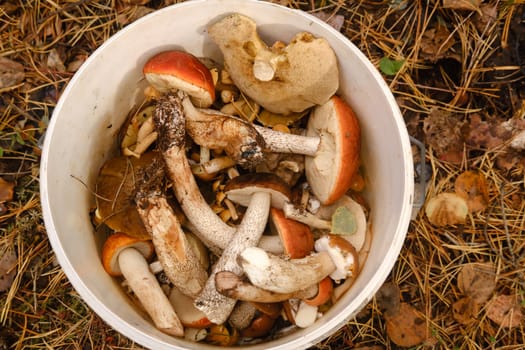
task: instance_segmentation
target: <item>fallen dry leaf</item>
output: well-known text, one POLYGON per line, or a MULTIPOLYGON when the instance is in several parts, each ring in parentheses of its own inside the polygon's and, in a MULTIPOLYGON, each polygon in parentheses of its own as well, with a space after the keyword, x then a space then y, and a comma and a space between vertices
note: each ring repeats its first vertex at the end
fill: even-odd
POLYGON ((401 300, 401 293, 398 286, 392 283, 388 282, 383 284, 376 294, 375 298, 379 308, 381 310, 387 315, 394 315, 398 313, 400 308, 401 300))
POLYGON ((14 188, 15 184, 11 182, 9 182, 0 177, 0 203, 7 202, 12 200, 14 195, 14 188))
POLYGON ((0 89, 11 87, 20 84, 25 78, 24 66, 21 64, 5 57, 0 57, 0 89))
POLYGON ((468 212, 468 206, 466 200, 454 193, 441 193, 436 196, 429 199, 425 208, 425 212, 429 220, 433 225, 442 226, 461 224, 465 223, 468 212))
POLYGON ((428 338, 429 334, 426 322, 424 319, 414 307, 407 303, 401 303, 398 311, 396 314, 387 316, 385 313, 387 335, 394 343, 400 346, 407 347, 415 346, 422 343, 428 338))
POLYGON ((461 324, 466 325, 473 323, 475 321, 480 309, 480 305, 472 298, 467 296, 462 298, 458 300, 452 305, 453 315, 454 319, 461 324))
POLYGON ((421 53, 422 56, 435 62, 440 59, 450 56, 455 56, 448 51, 454 46, 455 40, 445 25, 440 25, 438 24, 435 28, 431 28, 424 32, 420 43, 421 53))
POLYGON ((468 170, 464 172, 457 177, 455 183, 455 192, 467 201, 468 208, 470 213, 481 211, 487 207, 489 200, 486 178, 480 172, 468 170))
POLYGON ((338 31, 341 31, 342 26, 344 25, 345 17, 342 15, 336 15, 331 13, 323 12, 325 11, 321 11, 313 13, 314 16, 322 20, 331 26, 338 31))
POLYGON ((459 273, 457 282, 459 290, 465 295, 471 298, 479 304, 485 303, 490 297, 496 286, 496 270, 492 263, 470 263, 465 265, 464 265, 459 273))
POLYGON ((502 327, 509 328, 513 328, 519 326, 523 320, 523 314, 521 310, 521 307, 516 297, 511 295, 499 295, 495 297, 488 303, 486 312, 488 318, 502 327))
POLYGON ((478 10, 481 2, 481 0, 443 0, 443 7, 458 10, 472 10, 470 11, 478 10))
POLYGON ((463 157, 464 139, 463 130, 466 125, 461 116, 440 109, 434 108, 423 121, 423 130, 425 134, 425 143, 430 146, 441 160, 457 163, 461 162, 463 157))
POLYGON ((0 292, 8 290, 11 286, 13 282, 14 278, 16 274, 16 269, 17 259, 16 255, 12 249, 5 249, 4 247, 3 251, 0 251, 0 292))
POLYGON ((49 53, 48 55, 47 62, 47 67, 51 70, 59 72, 63 72, 66 71, 65 65, 64 64, 60 56, 60 55, 56 49, 52 49, 49 53))
POLYGON ((496 4, 490 4, 486 3, 481 5, 479 11, 477 11, 474 17, 475 19, 473 22, 478 31, 483 33, 490 29, 491 26, 496 22, 498 13, 498 8, 496 4))

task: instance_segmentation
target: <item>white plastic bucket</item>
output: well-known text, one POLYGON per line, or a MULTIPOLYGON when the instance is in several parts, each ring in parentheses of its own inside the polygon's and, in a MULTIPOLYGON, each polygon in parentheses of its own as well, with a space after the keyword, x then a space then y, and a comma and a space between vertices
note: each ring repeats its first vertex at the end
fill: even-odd
POLYGON ((92 54, 69 83, 56 107, 47 131, 41 163, 41 200, 48 236, 61 266, 74 287, 89 306, 114 329, 140 344, 155 350, 170 349, 211 349, 216 347, 168 336, 156 329, 130 301, 116 281, 105 272, 100 262, 100 249, 102 242, 96 240, 88 213, 95 200, 92 191, 99 168, 116 150, 116 135, 128 111, 136 102, 142 80, 141 69, 146 60, 157 52, 171 48, 182 48, 198 56, 220 57, 219 51, 206 36, 206 25, 226 13, 238 12, 254 18, 264 39, 288 41, 297 31, 308 31, 329 41, 339 60, 341 76, 340 95, 352 105, 360 121, 363 135, 363 163, 366 170, 368 197, 372 215, 373 239, 368 260, 354 285, 335 306, 312 326, 277 340, 247 347, 251 349, 292 349, 307 348, 333 333, 367 304, 390 273, 404 241, 410 218, 413 195, 413 169, 409 138, 401 114, 389 89, 376 69, 350 41, 325 23, 303 12, 260 1, 246 0, 197 0, 175 5, 153 13, 128 26, 111 38, 92 54))

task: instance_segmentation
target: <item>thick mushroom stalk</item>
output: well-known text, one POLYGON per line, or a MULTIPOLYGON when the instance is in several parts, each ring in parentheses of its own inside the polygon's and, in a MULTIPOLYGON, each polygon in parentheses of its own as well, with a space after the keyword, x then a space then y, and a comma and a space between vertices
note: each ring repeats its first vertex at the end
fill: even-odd
POLYGON ((188 98, 184 98, 182 102, 186 119, 186 131, 193 141, 202 147, 206 147, 210 149, 221 149, 238 164, 246 168, 253 168, 263 160, 263 150, 265 146, 264 140, 255 129, 253 125, 241 119, 210 109, 196 109, 188 98))
POLYGON ((244 250, 240 255, 240 263, 249 280, 256 286, 277 293, 292 293, 318 283, 328 276, 337 281, 351 277, 355 277, 358 264, 358 259, 354 247, 344 239, 331 235, 325 235, 316 241, 315 246, 317 252, 304 258, 287 260, 270 254, 259 248, 254 247, 244 250))
POLYGON ((229 271, 221 271, 215 274, 215 282, 217 290, 224 295, 237 300, 265 303, 272 303, 285 301, 291 298, 297 298, 302 299, 315 297, 318 293, 319 289, 317 284, 312 285, 305 289, 287 293, 279 293, 258 287, 244 280, 236 274, 229 271))
POLYGON ((339 73, 336 55, 326 40, 321 38, 316 38, 308 33, 298 33, 287 46, 281 45, 270 48, 262 41, 257 32, 256 23, 249 18, 240 14, 231 14, 212 24, 208 29, 209 36, 217 45, 223 54, 225 67, 237 87, 260 105, 274 113, 287 114, 293 112, 299 112, 315 105, 324 103, 337 91, 339 84, 339 73))
POLYGON ((183 336, 184 332, 183 326, 156 278, 151 272, 145 257, 153 254, 153 247, 150 242, 140 240, 126 235, 122 233, 115 233, 108 238, 104 244, 102 252, 102 260, 104 268, 110 275, 115 276, 123 275, 131 289, 139 300, 157 328, 166 333, 177 336, 183 336))
POLYGON ((237 260, 238 255, 247 248, 256 246, 263 232, 266 225, 270 207, 271 195, 266 192, 258 192, 253 194, 249 205, 241 223, 237 228, 237 232, 228 245, 215 265, 209 278, 202 292, 195 301, 195 306, 206 314, 209 320, 217 324, 221 324, 225 322, 235 306, 236 300, 227 297, 217 291, 215 285, 215 274, 219 271, 230 271, 236 274, 242 274, 243 271, 237 260))
POLYGON ((144 170, 136 196, 137 208, 144 224, 151 236, 159 260, 167 277, 182 293, 194 298, 198 295, 204 286, 208 276, 206 271, 189 243, 177 217, 161 191, 160 186, 164 177, 164 171, 162 161, 157 160, 144 170))

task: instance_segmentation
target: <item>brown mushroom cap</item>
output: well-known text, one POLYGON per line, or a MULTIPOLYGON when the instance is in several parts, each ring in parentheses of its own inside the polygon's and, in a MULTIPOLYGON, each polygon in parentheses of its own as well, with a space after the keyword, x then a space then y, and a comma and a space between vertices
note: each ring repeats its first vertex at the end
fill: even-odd
POLYGON ((314 239, 313 234, 309 227, 309 226, 294 220, 286 218, 282 210, 275 208, 271 208, 270 213, 270 221, 272 229, 277 232, 282 242, 284 249, 284 253, 289 257, 293 259, 298 258, 302 258, 311 253, 314 248, 314 239))
POLYGON ((209 70, 198 58, 187 52, 176 50, 171 50, 158 53, 147 61, 143 68, 143 73, 150 84, 154 86, 158 91, 165 92, 179 90, 184 91, 194 98, 192 100, 198 107, 209 107, 215 99, 215 89, 212 76, 209 70))
POLYGON ((97 179, 96 188, 97 197, 96 198, 98 215, 105 224, 115 231, 124 232, 129 235, 141 239, 148 239, 150 236, 145 227, 138 213, 134 199, 136 191, 136 181, 142 168, 152 163, 153 159, 159 156, 157 152, 149 152, 144 154, 140 158, 120 156, 110 159, 102 166, 97 179))
POLYGON ((124 234, 126 233, 118 232, 109 236, 105 242, 102 249, 102 264, 107 273, 112 276, 119 276, 122 274, 120 268, 118 260, 118 256, 121 251, 128 248, 133 248, 137 250, 147 259, 151 258, 154 253, 154 247, 151 241, 147 240, 143 240, 124 234))
POLYGON ((291 191, 287 184, 280 178, 274 174, 270 173, 246 173, 233 178, 225 186, 224 191, 229 199, 234 202, 247 207, 250 201, 252 194, 258 192, 267 192, 271 194, 271 206, 277 208, 282 208, 285 202, 289 201, 291 197, 291 191))
POLYGON ((337 96, 333 96, 328 102, 315 108, 309 118, 306 135, 312 137, 317 136, 321 139, 317 153, 314 157, 305 157, 305 174, 314 194, 323 204, 331 204, 341 197, 350 187, 353 176, 359 165, 360 143, 360 129, 358 121, 352 109, 344 100, 337 96))

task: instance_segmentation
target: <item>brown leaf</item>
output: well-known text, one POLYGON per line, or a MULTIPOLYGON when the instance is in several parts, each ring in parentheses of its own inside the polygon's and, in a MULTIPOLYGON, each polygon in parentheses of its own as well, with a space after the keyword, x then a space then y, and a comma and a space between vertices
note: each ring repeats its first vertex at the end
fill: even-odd
POLYGON ((464 143, 463 129, 466 124, 459 115, 450 113, 440 109, 434 108, 423 121, 423 130, 425 134, 425 142, 432 147, 436 154, 440 159, 456 163, 461 162, 462 158, 464 143))
POLYGON ((401 294, 398 286, 392 283, 388 282, 389 283, 384 283, 378 291, 375 296, 378 307, 387 315, 394 315, 398 313, 400 308, 401 298, 401 294))
POLYGON ((478 10, 481 2, 481 0, 443 0, 443 7, 446 8, 454 9, 459 10, 472 10, 470 11, 478 10))
POLYGON ((0 251, 0 292, 8 290, 11 286, 13 282, 16 272, 17 259, 16 255, 12 249, 4 249, 4 251, 0 251))
POLYGON ((457 282, 459 290, 465 295, 470 297, 480 305, 486 302, 490 297, 496 286, 496 274, 495 267, 490 263, 470 263, 465 265, 464 265, 458 275, 458 280, 457 282))
POLYGON ((60 55, 56 49, 52 49, 49 53, 47 60, 47 67, 51 70, 62 72, 66 71, 65 65, 64 64, 60 56, 60 55))
POLYGON ((323 11, 321 11, 313 13, 314 16, 322 20, 327 23, 338 31, 341 31, 342 26, 344 25, 345 17, 341 15, 337 15, 332 13, 328 13, 323 11))
POLYGON ((482 4, 480 7, 480 11, 477 11, 475 15, 475 19, 473 22, 475 26, 479 32, 485 32, 490 29, 490 27, 494 24, 497 19, 498 9, 496 4, 482 4))
POLYGON ((468 206, 466 200, 454 193, 441 193, 436 196, 429 199, 425 207, 425 212, 430 222, 434 225, 439 226, 443 226, 461 224, 465 223, 468 212, 468 206))
POLYGON ((523 314, 521 310, 521 307, 516 297, 511 295, 498 295, 489 302, 487 306, 487 317, 494 322, 503 327, 507 328, 511 328, 518 327, 523 320, 523 314))
POLYGON ((471 213, 484 210, 488 206, 489 199, 486 180, 482 173, 475 171, 465 171, 456 178, 455 185, 455 192, 467 201, 468 208, 471 213))
POLYGON ((0 89, 6 88, 20 84, 25 78, 24 66, 19 63, 4 57, 0 57, 0 89))
POLYGON ((407 303, 401 303, 399 310, 396 314, 387 316, 385 313, 386 325, 386 330, 389 338, 396 344, 400 346, 407 347, 415 346, 425 341, 429 335, 426 322, 424 319, 414 307, 407 303))
POLYGON ((480 308, 479 304, 474 300, 470 297, 467 296, 456 301, 452 306, 453 312, 453 316, 456 321, 464 325, 470 324, 477 320, 474 318, 478 315, 480 308))
POLYGON ((0 177, 0 203, 5 202, 11 201, 13 199, 14 193, 14 188, 15 184, 11 182, 9 182, 0 177))
POLYGON ((455 43, 455 40, 445 25, 440 25, 438 24, 435 28, 431 28, 424 32, 420 43, 421 53, 423 57, 436 61, 447 56, 452 55, 449 51, 455 43))

